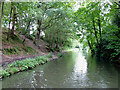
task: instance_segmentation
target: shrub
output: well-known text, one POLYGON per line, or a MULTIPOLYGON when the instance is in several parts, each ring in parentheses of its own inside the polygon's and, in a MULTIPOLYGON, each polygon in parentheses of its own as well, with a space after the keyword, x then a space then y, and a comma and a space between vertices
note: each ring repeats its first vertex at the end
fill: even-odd
POLYGON ((11 64, 8 64, 8 68, 4 70, 1 71, 0 74, 2 77, 6 77, 10 75, 11 73, 11 75, 16 73, 20 70, 21 71, 23 71, 34 68, 35 66, 41 64, 45 64, 45 63, 48 59, 49 58, 52 56, 52 53, 48 53, 50 54, 42 56, 38 56, 34 59, 30 58, 25 59, 21 61, 16 61, 11 64))
POLYGON ((58 53, 57 55, 58 57, 62 57, 63 53, 58 53))
POLYGON ((11 74, 15 74, 14 73, 18 72, 18 68, 14 67, 10 67, 9 69, 6 70, 11 74))
POLYGON ((51 52, 46 56, 49 58, 51 58, 53 53, 51 52))
POLYGON ((0 73, 0 76, 5 77, 11 76, 10 75, 10 73, 8 71, 4 70, 3 69, 0 73))

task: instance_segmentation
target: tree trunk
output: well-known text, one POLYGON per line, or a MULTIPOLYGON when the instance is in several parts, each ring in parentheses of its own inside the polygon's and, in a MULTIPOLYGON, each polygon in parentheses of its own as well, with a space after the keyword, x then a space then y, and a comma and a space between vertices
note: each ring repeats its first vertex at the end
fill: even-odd
POLYGON ((3 16, 4 4, 4 2, 2 2, 2 14, 1 18, 3 16))
POLYGON ((1 16, 2 18, 1 11, 1 1, 0 4, 0 31, 1 29, 1 18, 2 20, 1 16))
POLYGON ((37 31, 38 29, 37 36, 37 40, 41 39, 40 38, 41 29, 42 21, 43 20, 38 19, 38 23, 37 21, 38 25, 37 31))
POLYGON ((59 46, 58 34, 59 31, 57 29, 57 35, 56 40, 57 38, 56 43, 56 48, 58 52, 59 50, 58 44, 59 46))
POLYGON ((17 16, 16 14, 16 18, 17 26, 17 30, 19 30, 19 25, 17 16))
POLYGON ((20 29, 23 29, 23 23, 22 18, 21 16, 19 21, 20 27, 20 29))
POLYGON ((2 50, 2 29, 1 25, 2 21, 1 8, 1 1, 0 3, 0 50, 2 50))
POLYGON ((98 45, 98 41, 97 32, 95 26, 95 22, 93 17, 93 26, 94 30, 97 43, 97 47, 98 45))
POLYGON ((31 18, 29 21, 26 29, 26 33, 27 33, 30 26, 31 18))
POLYGON ((13 24, 11 34, 14 35, 15 23, 15 19, 16 15, 15 10, 16 10, 14 4, 13 6, 13 24))
POLYGON ((100 44, 102 44, 102 37, 101 30, 101 26, 100 15, 98 21, 99 28, 100 40, 100 44))
POLYGON ((102 57, 100 56, 101 54, 101 49, 102 41, 101 28, 100 16, 99 15, 98 22, 99 30, 100 38, 100 42, 99 49, 100 47, 99 53, 100 58, 99 56, 100 59, 102 57))
POLYGON ((28 32, 28 30, 30 26, 31 19, 30 19, 26 29, 24 41, 23 39, 22 44, 25 45, 26 38, 27 36, 26 35, 28 32))
POLYGON ((12 2, 11 4, 11 8, 10 15, 9 26, 8 32, 7 35, 7 40, 9 40, 10 32, 10 28, 11 18, 13 7, 12 6, 12 2))
POLYGON ((92 45, 91 45, 89 40, 88 39, 88 44, 91 51, 94 56, 95 52, 93 48, 92 49, 92 45))

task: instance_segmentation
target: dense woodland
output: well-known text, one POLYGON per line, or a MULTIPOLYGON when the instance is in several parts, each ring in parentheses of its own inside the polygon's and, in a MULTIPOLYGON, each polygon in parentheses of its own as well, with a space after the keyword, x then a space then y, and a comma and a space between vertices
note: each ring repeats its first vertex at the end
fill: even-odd
POLYGON ((101 60, 108 61, 114 61, 119 62, 120 60, 120 2, 86 2, 86 5, 83 1, 79 3, 79 7, 76 11, 75 8, 76 2, 0 2, 0 28, 8 28, 2 31, 7 34, 7 38, 3 38, 9 41, 11 37, 12 39, 16 38, 20 35, 24 35, 26 37, 25 38, 22 42, 23 46, 26 39, 27 38, 31 39, 37 47, 38 43, 36 42, 41 39, 45 41, 49 44, 47 47, 51 51, 60 51, 65 49, 66 48, 72 48, 72 44, 74 40, 78 40, 79 42, 83 44, 83 49, 84 49, 89 46, 89 51, 99 59, 101 60))

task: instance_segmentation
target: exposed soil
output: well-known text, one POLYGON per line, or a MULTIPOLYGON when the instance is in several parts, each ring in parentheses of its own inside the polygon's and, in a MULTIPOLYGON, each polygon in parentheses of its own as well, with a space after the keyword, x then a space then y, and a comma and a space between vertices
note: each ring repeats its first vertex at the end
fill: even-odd
MULTIPOLYGON (((2 57, 2 61, 1 59, 0 63, 2 66, 8 63, 10 63, 17 60, 21 60, 27 58, 33 58, 40 55, 45 55, 49 53, 45 46, 48 44, 42 40, 41 40, 38 42, 37 43, 38 46, 35 45, 32 40, 28 39, 27 38, 25 42, 27 46, 31 47, 36 50, 37 53, 35 54, 28 54, 30 53, 26 54, 25 54, 21 51, 20 55, 10 54, 12 55, 6 55, 2 53, 0 53, 2 57)), ((12 44, 7 44, 3 42, 2 43, 2 49, 9 48, 11 48, 15 46, 12 44)), ((23 40, 25 37, 22 35, 20 35, 20 39, 23 40)), ((20 43, 16 44, 20 47, 24 46, 20 43)))
MULTIPOLYGON (((3 54, 1 50, 0 51, 0 65, 4 67, 5 66, 7 66, 5 65, 13 62, 17 60, 22 60, 28 58, 35 58, 37 56, 43 55, 47 55, 49 52, 47 48, 45 47, 49 44, 48 43, 40 39, 40 40, 36 42, 37 44, 36 46, 33 42, 33 41, 27 38, 26 38, 25 42, 25 46, 27 46, 32 48, 38 53, 31 53, 33 54, 29 53, 25 54, 24 53, 23 51, 20 51, 19 55, 15 54, 9 54, 11 55, 3 54)), ((20 47, 24 47, 23 44, 18 41, 19 42, 14 41, 14 39, 11 43, 11 41, 7 41, 6 38, 7 38, 7 34, 6 30, 7 32, 6 28, 2 28, 2 50, 6 49, 10 48, 8 49, 13 48, 17 47, 16 46, 20 47)), ((57 53, 60 53, 58 52, 54 52, 52 56, 53 57, 48 60, 54 60, 58 58, 57 53)), ((19 35, 20 42, 21 40, 22 42, 25 38, 25 36, 23 35, 19 35)), ((62 53, 65 53, 65 51, 62 51, 62 53)))

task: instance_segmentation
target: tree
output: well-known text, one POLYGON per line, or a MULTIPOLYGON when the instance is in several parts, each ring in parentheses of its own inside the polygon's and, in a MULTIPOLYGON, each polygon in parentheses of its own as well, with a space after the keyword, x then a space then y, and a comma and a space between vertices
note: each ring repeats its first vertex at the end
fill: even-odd
POLYGON ((119 9, 119 4, 117 2, 113 3, 113 5, 108 4, 110 3, 90 2, 92 3, 88 3, 86 7, 82 7, 78 9, 79 10, 75 12, 76 17, 75 18, 75 22, 77 23, 77 27, 78 29, 81 33, 82 34, 80 40, 84 45, 84 47, 88 45, 86 44, 87 42, 90 49, 92 53, 95 53, 96 57, 97 57, 101 60, 105 60, 112 61, 115 59, 119 59, 119 54, 120 56, 119 49, 119 43, 118 45, 120 32, 119 27, 119 23, 120 19, 119 16, 119 12, 118 7, 119 9), (103 8, 100 7, 102 6, 103 8), (115 4, 117 3, 117 5, 115 4))
POLYGON ((2 17, 1 13, 2 15, 1 11, 2 13, 1 6, 1 1, 0 3, 0 49, 2 49, 2 37, 1 39, 2 35, 2 29, 1 25, 2 21, 2 17))

